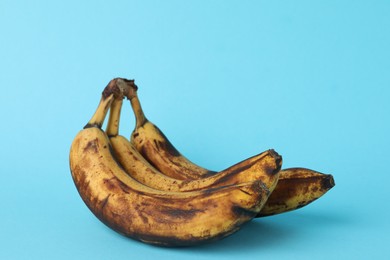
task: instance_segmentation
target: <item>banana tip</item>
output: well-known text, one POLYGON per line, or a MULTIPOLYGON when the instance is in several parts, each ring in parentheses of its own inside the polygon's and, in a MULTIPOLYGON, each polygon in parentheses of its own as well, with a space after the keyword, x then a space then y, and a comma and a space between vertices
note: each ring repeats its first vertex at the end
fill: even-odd
POLYGON ((323 181, 323 187, 328 190, 329 190, 335 186, 335 182, 333 176, 330 174, 326 176, 323 181))
POLYGON ((274 149, 270 149, 269 152, 269 153, 275 160, 275 162, 277 166, 275 172, 274 170, 274 174, 278 173, 281 169, 283 160, 281 155, 277 153, 274 149))

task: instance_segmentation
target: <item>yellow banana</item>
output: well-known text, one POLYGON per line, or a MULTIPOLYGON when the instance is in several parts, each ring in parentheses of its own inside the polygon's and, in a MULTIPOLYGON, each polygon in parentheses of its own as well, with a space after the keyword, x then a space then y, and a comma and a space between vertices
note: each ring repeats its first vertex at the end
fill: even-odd
POLYGON ((78 133, 72 143, 70 151, 70 168, 74 182, 82 199, 98 219, 117 232, 135 239, 148 243, 166 246, 175 246, 192 245, 222 238, 238 230, 242 225, 250 220, 258 213, 268 197, 269 192, 261 181, 257 181, 222 187, 190 192, 170 192, 153 189, 142 184, 126 174, 112 155, 108 136, 100 129, 113 100, 121 97, 120 93, 126 93, 126 87, 131 86, 134 82, 121 79, 113 79, 104 91, 97 110, 83 130, 78 133))
POLYGON ((282 158, 274 150, 269 150, 243 161, 209 177, 196 180, 180 180, 164 175, 147 162, 142 156, 125 137, 118 135, 119 122, 122 103, 122 99, 118 99, 113 101, 110 111, 110 115, 106 131, 111 143, 115 157, 127 173, 140 182, 150 187, 161 190, 168 191, 190 191, 203 189, 207 188, 224 186, 260 180, 265 184, 269 191, 273 190, 277 182, 282 162, 282 158), (141 168, 146 170, 140 171, 141 168))
MULTIPOLYGON (((177 150, 159 128, 147 119, 143 111, 137 95, 137 88, 132 88, 129 93, 129 97, 136 119, 136 125, 134 130, 131 135, 131 142, 134 146, 145 158, 149 162, 164 174, 173 178, 184 180, 189 180, 209 178, 217 173, 197 165, 190 161, 177 150)), ((323 195, 335 185, 332 175, 322 174, 312 170, 302 168, 282 169, 279 174, 279 180, 276 187, 272 192, 266 204, 258 216, 273 215, 300 208, 308 204, 323 195)))

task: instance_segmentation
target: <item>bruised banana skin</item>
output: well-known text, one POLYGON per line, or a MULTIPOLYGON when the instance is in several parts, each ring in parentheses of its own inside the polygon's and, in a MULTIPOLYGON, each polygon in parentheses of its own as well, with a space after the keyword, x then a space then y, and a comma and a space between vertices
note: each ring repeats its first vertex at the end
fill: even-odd
POLYGON ((82 199, 95 216, 112 229, 126 236, 148 243, 164 246, 187 246, 220 239, 237 231, 242 225, 250 220, 258 213, 268 197, 269 193, 265 186, 259 181, 231 186, 184 193, 159 191, 143 185, 126 174, 112 156, 109 140, 106 134, 100 129, 114 95, 103 97, 95 114, 85 128, 78 133, 72 143, 70 154, 70 168, 75 185, 82 199))
MULTIPOLYGON (((160 129, 146 118, 142 109, 137 93, 137 89, 130 89, 131 94, 129 97, 136 119, 136 126, 131 136, 131 142, 134 146, 147 160, 164 174, 171 177, 183 180, 189 180, 206 178, 217 173, 204 168, 192 162, 180 153, 172 144, 160 129)), ((323 195, 335 185, 332 175, 324 174, 308 169, 302 168, 282 169, 279 174, 279 179, 275 189, 271 193, 270 197, 258 216, 274 215, 300 208, 309 204, 323 195)))
POLYGON ((110 111, 110 115, 106 131, 113 149, 113 153, 116 159, 128 174, 145 185, 159 190, 168 191, 177 191, 184 192, 198 190, 208 188, 212 188, 260 180, 263 182, 270 192, 274 189, 277 183, 282 162, 282 158, 274 150, 269 150, 243 161, 209 177, 196 180, 179 180, 165 175, 160 172, 144 159, 141 155, 125 137, 118 135, 119 122, 122 103, 122 99, 113 101, 110 111))
POLYGON ((290 168, 281 171, 281 174, 278 183, 276 187, 269 197, 265 205, 260 212, 258 216, 266 216, 278 214, 294 210, 300 208, 309 204, 323 195, 333 187, 336 186, 332 175, 318 172, 304 168, 290 168))

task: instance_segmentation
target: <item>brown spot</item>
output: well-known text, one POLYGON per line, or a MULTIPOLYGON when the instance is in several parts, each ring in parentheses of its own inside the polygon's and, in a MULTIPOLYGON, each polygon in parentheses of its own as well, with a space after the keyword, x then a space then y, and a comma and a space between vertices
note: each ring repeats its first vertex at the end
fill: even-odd
POLYGON ((319 188, 318 186, 314 186, 311 190, 314 194, 316 192, 320 189, 319 188))
POLYGON ((101 211, 102 210, 103 212, 104 208, 108 202, 110 195, 106 195, 108 196, 102 201, 101 211))
POLYGON ((287 181, 283 179, 284 180, 279 180, 276 187, 269 197, 267 201, 268 206, 269 205, 273 205, 279 203, 277 202, 285 201, 289 198, 293 197, 299 192, 302 187, 301 183, 303 182, 299 179, 291 179, 287 180, 287 181))
POLYGON ((163 213, 171 216, 175 218, 181 218, 190 219, 195 217, 197 213, 202 212, 203 212, 203 210, 195 209, 191 209, 187 210, 176 208, 168 208, 170 209, 165 209, 161 211, 163 213))
POLYGON ((181 155, 179 151, 167 140, 165 141, 159 141, 157 147, 160 147, 170 155, 174 157, 180 157, 181 155))
POLYGON ((176 149, 164 134, 157 126, 154 126, 157 132, 162 136, 165 141, 164 142, 160 141, 159 142, 159 146, 166 151, 172 156, 177 157, 181 156, 180 152, 176 149))
POLYGON ((237 205, 232 207, 232 211, 237 217, 241 217, 245 216, 246 217, 253 218, 257 213, 248 209, 242 208, 244 207, 238 206, 237 205))
POLYGON ((89 141, 85 147, 84 148, 84 152, 89 151, 87 150, 91 150, 95 153, 98 153, 98 138, 94 138, 96 139, 89 141))
POLYGON ((144 224, 148 224, 149 222, 148 218, 144 215, 143 211, 140 206, 141 205, 137 204, 135 206, 135 210, 138 214, 138 215, 141 219, 144 224))
POLYGON ((115 182, 116 177, 115 177, 108 179, 104 179, 103 182, 106 188, 110 191, 115 191, 117 188, 117 186, 115 182))

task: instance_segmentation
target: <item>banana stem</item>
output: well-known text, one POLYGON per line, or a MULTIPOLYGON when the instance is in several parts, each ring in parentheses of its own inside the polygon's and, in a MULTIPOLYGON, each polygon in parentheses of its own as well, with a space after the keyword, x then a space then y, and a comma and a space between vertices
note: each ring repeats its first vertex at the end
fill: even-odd
MULTIPOLYGON (((105 88, 102 93, 102 97, 98 107, 91 119, 84 128, 95 127, 101 128, 113 100, 122 100, 125 96, 129 96, 129 93, 137 89, 137 87, 134 83, 134 80, 130 80, 122 78, 113 78, 105 88)), ((117 123, 112 124, 114 127, 116 124, 116 131, 115 127, 111 130, 118 135, 118 130, 120 111, 120 107, 117 117, 117 123)), ((121 108, 122 103, 120 103, 121 108)))
POLYGON ((135 91, 134 92, 131 98, 129 98, 136 120, 136 128, 142 127, 148 120, 147 119, 145 116, 143 111, 139 100, 137 95, 135 91))
POLYGON ((101 128, 111 104, 114 99, 114 94, 112 94, 108 96, 102 95, 102 97, 96 110, 94 114, 90 120, 84 128, 95 127, 101 128))
POLYGON ((113 137, 118 135, 119 133, 119 128, 121 109, 122 107, 123 99, 116 99, 111 103, 110 113, 106 130, 106 134, 110 137, 113 137))

